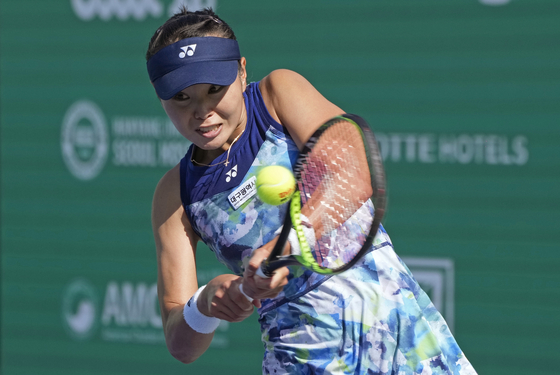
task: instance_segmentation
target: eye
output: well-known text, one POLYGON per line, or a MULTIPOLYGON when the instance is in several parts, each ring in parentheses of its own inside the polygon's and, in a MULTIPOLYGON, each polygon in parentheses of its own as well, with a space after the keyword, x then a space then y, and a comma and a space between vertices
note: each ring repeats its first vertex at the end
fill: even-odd
POLYGON ((209 89, 209 94, 214 94, 219 92, 226 86, 211 85, 209 89))
POLYGON ((189 97, 185 94, 182 92, 178 92, 173 98, 174 100, 179 101, 185 101, 189 99, 189 97))

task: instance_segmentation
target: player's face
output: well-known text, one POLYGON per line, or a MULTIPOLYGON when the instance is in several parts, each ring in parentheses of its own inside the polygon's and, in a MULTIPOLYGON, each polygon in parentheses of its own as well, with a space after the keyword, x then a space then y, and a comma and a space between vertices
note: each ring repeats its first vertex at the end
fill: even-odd
POLYGON ((201 149, 208 150, 227 149, 236 136, 244 129, 246 122, 246 114, 243 93, 246 86, 244 78, 244 63, 243 71, 239 74, 234 83, 228 86, 220 86, 208 84, 197 84, 186 88, 170 99, 161 101, 165 111, 179 132, 201 149))

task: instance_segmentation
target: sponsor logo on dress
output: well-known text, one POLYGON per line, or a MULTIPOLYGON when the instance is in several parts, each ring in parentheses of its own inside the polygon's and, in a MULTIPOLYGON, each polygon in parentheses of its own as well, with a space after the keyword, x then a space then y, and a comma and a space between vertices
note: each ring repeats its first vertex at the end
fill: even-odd
POLYGON ((249 179, 243 183, 231 193, 229 194, 228 199, 232 207, 236 210, 240 207, 252 197, 257 193, 256 184, 256 176, 254 176, 249 179))
MULTIPOLYGON (((235 165, 231 170, 226 173, 226 182, 230 182, 231 180, 237 176, 237 165, 235 165)), ((226 160, 226 164, 227 166, 227 162, 226 160)))

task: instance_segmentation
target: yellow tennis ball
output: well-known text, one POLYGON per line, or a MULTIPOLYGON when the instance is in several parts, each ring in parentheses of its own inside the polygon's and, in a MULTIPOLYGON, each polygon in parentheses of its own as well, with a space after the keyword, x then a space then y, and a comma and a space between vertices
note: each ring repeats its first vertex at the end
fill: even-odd
POLYGON ((288 201, 294 193, 296 185, 294 176, 291 170, 281 166, 275 165, 262 168, 258 173, 256 182, 257 186, 257 192, 260 199, 264 202, 273 205, 279 205, 288 201))

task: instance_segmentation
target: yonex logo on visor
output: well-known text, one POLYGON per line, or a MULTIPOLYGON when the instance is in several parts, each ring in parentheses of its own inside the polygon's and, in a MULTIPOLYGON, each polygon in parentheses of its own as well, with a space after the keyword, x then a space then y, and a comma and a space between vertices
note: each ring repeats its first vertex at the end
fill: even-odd
POLYGON ((150 79, 159 97, 164 100, 170 99, 182 90, 192 85, 204 83, 224 86, 231 85, 237 77, 238 71, 238 61, 241 57, 237 40, 217 37, 196 37, 184 39, 163 48, 151 57, 147 63, 147 67, 150 79))
POLYGON ((180 58, 184 58, 187 56, 193 56, 196 49, 197 44, 192 44, 180 48, 183 52, 182 51, 179 55, 180 58))

